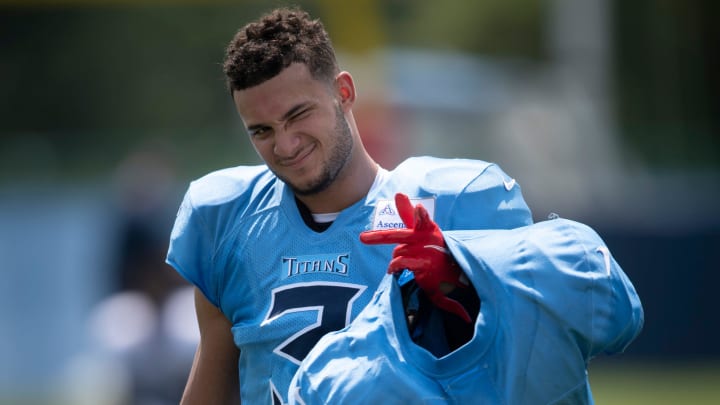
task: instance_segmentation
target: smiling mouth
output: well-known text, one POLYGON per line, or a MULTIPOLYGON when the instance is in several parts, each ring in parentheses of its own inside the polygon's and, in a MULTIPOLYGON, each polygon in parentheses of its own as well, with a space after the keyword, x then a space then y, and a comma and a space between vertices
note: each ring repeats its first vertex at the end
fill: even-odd
POLYGON ((290 158, 280 160, 278 163, 281 166, 291 168, 296 167, 302 164, 307 157, 313 152, 315 148, 315 144, 311 144, 304 148, 300 150, 298 154, 290 158))

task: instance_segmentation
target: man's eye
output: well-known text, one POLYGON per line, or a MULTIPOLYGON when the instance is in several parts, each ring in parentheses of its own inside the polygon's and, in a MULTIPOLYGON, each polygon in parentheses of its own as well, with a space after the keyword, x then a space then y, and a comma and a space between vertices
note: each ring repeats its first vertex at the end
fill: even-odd
POLYGON ((268 130, 267 128, 259 128, 254 130, 250 132, 251 137, 256 138, 261 138, 267 135, 269 131, 268 130))

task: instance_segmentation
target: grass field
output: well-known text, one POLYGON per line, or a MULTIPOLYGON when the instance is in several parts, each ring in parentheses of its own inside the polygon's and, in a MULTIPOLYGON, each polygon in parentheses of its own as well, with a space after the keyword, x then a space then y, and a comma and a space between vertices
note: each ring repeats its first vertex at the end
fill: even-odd
POLYGON ((591 363, 589 374, 596 404, 601 405, 707 405, 715 405, 720 404, 720 361, 702 363, 698 362, 686 363, 661 362, 657 363, 636 363, 616 362, 595 364, 591 363))
MULTIPOLYGON (((720 360, 701 363, 643 362, 609 361, 603 357, 591 363, 589 374, 596 405, 720 405, 720 360)), ((38 392, 34 395, 8 397, 8 393, 0 392, 0 405, 114 405, 121 403, 107 398, 102 401, 67 402, 38 392)), ((97 399, 104 396, 100 391, 97 396, 89 396, 97 399)))

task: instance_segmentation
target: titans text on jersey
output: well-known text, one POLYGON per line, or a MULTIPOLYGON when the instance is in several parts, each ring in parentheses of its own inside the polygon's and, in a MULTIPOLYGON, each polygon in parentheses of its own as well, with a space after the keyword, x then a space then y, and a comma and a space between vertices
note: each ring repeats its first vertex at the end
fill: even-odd
POLYGON ((323 257, 313 256, 282 257, 282 261, 287 273, 287 278, 299 275, 322 272, 340 275, 347 275, 350 260, 349 253, 342 253, 338 254, 331 254, 323 257))

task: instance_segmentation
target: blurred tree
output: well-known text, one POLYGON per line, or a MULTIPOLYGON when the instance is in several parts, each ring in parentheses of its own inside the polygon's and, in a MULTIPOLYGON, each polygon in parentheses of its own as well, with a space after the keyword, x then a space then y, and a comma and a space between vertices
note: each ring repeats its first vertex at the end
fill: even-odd
MULTIPOLYGON (((220 66, 225 45, 240 25, 279 2, 215 0, 205 2, 189 0, 115 0, 100 4, 87 0, 40 0, 20 1, 0 0, 0 131, 0 177, 35 176, 45 173, 78 174, 108 171, 139 142, 152 138, 173 139, 185 169, 193 173, 255 159, 226 95, 220 66)), ((719 11, 717 2, 698 0, 683 2, 642 0, 631 2, 613 0, 615 68, 620 126, 625 140, 647 161, 659 165, 720 166, 720 86, 718 52, 720 33, 714 21, 719 11)), ((348 4, 321 0, 297 2, 326 21, 339 49, 356 52, 383 45, 449 49, 498 57, 547 61, 548 0, 435 1, 431 0, 365 0, 348 4)))
POLYGON ((233 138, 243 138, 224 87, 224 78, 220 69, 225 45, 242 21, 259 12, 262 4, 237 6, 219 5, 199 6, 32 7, 0 9, 0 76, 7 78, 0 87, 0 164, 3 174, 33 174, 33 169, 24 162, 40 160, 33 158, 34 152, 43 150, 57 164, 36 166, 74 174, 109 169, 138 143, 151 138, 172 138, 181 153, 193 153, 196 160, 204 157, 197 152, 207 151, 216 162, 194 162, 188 157, 188 164, 221 165, 235 161, 237 156, 254 156, 250 148, 232 151, 233 138))
POLYGON ((658 166, 687 166, 703 168, 720 166, 720 44, 720 30, 716 21, 720 12, 717 2, 709 0, 678 1, 660 1, 640 0, 631 2, 615 0, 614 5, 617 91, 617 102, 621 129, 628 144, 650 164, 658 166))
POLYGON ((383 46, 387 43, 384 27, 380 0, 357 0, 350 2, 339 2, 331 0, 317 0, 320 7, 321 17, 327 30, 331 33, 334 47, 347 52, 360 53, 373 50, 383 46))
POLYGON ((387 30, 393 41, 401 45, 451 49, 494 56, 543 59, 546 55, 544 34, 547 8, 547 0, 490 0, 476 1, 454 0, 445 1, 423 0, 393 0, 385 2, 387 30))

